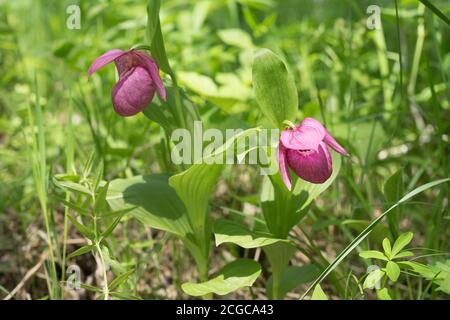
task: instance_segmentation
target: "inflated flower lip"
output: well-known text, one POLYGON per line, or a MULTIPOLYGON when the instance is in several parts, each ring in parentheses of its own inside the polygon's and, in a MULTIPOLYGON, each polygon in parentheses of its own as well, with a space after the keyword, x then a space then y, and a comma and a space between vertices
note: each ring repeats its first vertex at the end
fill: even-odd
POLYGON ((282 131, 278 148, 278 161, 282 178, 288 189, 291 190, 292 186, 289 170, 289 167, 302 179, 312 183, 319 184, 323 183, 332 175, 332 159, 328 147, 329 146, 338 152, 346 156, 349 156, 348 152, 341 146, 336 141, 319 121, 312 118, 305 118, 299 126, 287 129, 282 131))
POLYGON ((143 111, 152 100, 156 90, 163 100, 166 100, 166 93, 159 73, 159 69, 155 61, 145 53, 137 50, 133 50, 124 51, 117 49, 112 49, 97 58, 91 65, 88 70, 88 76, 90 76, 100 68, 114 61, 119 74, 119 80, 112 89, 112 100, 115 111, 122 116, 131 116, 143 111))

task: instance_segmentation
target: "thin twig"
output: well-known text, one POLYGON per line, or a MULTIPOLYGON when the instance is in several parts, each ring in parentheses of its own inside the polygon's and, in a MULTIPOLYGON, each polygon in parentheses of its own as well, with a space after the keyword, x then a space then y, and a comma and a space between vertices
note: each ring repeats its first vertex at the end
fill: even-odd
POLYGON ((42 256, 40 260, 34 267, 27 271, 27 272, 23 278, 19 283, 3 300, 10 300, 25 284, 40 268, 47 258, 48 256, 48 252, 47 252, 42 255, 42 256))

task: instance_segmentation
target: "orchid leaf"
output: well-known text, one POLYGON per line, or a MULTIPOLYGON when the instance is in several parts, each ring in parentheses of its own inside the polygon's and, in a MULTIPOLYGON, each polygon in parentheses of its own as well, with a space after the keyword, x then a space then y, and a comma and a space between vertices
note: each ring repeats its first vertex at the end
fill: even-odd
POLYGON ((193 232, 189 222, 185 207, 173 188, 168 183, 168 176, 160 174, 151 174, 153 175, 137 176, 126 179, 116 179, 111 182, 108 189, 107 201, 114 210, 122 210, 135 207, 128 213, 150 227, 169 232, 182 237, 193 232))
MULTIPOLYGON (((319 275, 321 270, 317 265, 313 264, 309 264, 302 266, 290 266, 286 268, 282 274, 280 283, 279 288, 279 297, 283 297, 289 292, 293 290, 302 284, 307 283, 312 281, 319 275)), ((267 290, 266 290, 269 299, 272 299, 272 293, 273 277, 271 276, 268 281, 266 286, 267 290)))
POLYGON ((223 164, 204 164, 195 164, 185 171, 179 174, 173 176, 169 179, 169 183, 175 190, 179 197, 183 202, 187 210, 188 216, 194 231, 194 235, 198 236, 200 240, 209 239, 210 227, 210 218, 207 212, 209 199, 214 190, 223 169, 223 164))
POLYGON ((170 66, 166 53, 161 27, 159 15, 160 4, 160 0, 148 0, 147 11, 147 28, 146 32, 147 40, 150 45, 150 49, 152 56, 156 61, 160 69, 173 77, 173 72, 170 66))
POLYGON ((288 70, 286 65, 278 56, 268 49, 260 49, 254 56, 252 76, 253 74, 253 83, 256 99, 263 115, 267 117, 273 126, 280 129, 283 127, 283 121, 287 120, 294 121, 298 108, 298 98, 297 91, 294 79, 292 75, 288 70))
POLYGON ((273 244, 279 242, 288 242, 288 240, 275 238, 268 234, 250 231, 240 224, 235 222, 223 219, 215 221, 214 228, 216 247, 223 243, 233 243, 241 247, 246 248, 254 248, 261 247, 273 244))
POLYGON ((147 25, 147 35, 149 44, 151 44, 153 41, 157 28, 159 21, 159 14, 161 2, 161 0, 148 0, 147 5, 147 18, 148 16, 147 25))
POLYGON ((289 262, 295 253, 295 249, 294 245, 289 242, 275 242, 277 243, 262 247, 268 259, 271 266, 272 272, 274 274, 282 275, 285 270, 288 266, 289 262))
MULTIPOLYGON (((151 103, 143 112, 146 117, 162 126, 168 135, 170 136, 174 130, 179 128, 179 124, 177 119, 176 100, 176 93, 174 87, 170 86, 166 86, 166 101, 162 101, 157 95, 151 103)), ((182 90, 179 90, 180 97, 184 110, 183 115, 185 119, 186 127, 193 135, 193 125, 194 121, 199 120, 199 116, 195 107, 182 90)))
POLYGON ((256 261, 248 259, 238 259, 228 264, 220 270, 215 277, 207 281, 200 283, 186 283, 182 284, 183 291, 189 295, 194 296, 203 296, 212 293, 219 295, 225 295, 241 288, 251 286, 260 274, 261 272, 261 267, 256 261))

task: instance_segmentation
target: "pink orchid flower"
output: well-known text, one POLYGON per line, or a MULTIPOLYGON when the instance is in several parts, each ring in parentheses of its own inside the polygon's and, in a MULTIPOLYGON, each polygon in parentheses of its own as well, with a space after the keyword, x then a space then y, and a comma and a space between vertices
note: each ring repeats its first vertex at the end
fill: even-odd
POLYGON ((302 179, 315 184, 322 184, 332 175, 332 159, 327 146, 344 155, 349 156, 346 150, 338 144, 321 123, 312 118, 305 118, 299 126, 282 131, 278 148, 278 161, 282 178, 288 189, 291 190, 292 185, 288 167, 290 168, 302 179))
POLYGON ((119 74, 119 79, 112 90, 112 101, 115 111, 122 116, 131 116, 143 111, 152 100, 156 89, 162 99, 166 101, 166 93, 159 73, 159 69, 155 61, 145 53, 140 51, 134 50, 124 51, 117 49, 113 49, 98 57, 89 68, 88 73, 89 77, 96 71, 105 65, 114 61, 119 74))

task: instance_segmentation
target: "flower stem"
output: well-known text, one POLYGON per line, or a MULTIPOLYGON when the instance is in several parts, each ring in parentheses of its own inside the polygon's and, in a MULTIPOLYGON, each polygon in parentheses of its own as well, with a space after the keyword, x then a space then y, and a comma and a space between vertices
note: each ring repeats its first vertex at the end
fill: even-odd
POLYGON ((181 128, 185 128, 187 129, 183 111, 182 106, 180 93, 176 78, 173 72, 170 75, 172 79, 174 87, 175 102, 179 123, 181 128))
POLYGON ((273 282, 272 283, 272 297, 274 300, 278 300, 281 299, 280 294, 279 296, 280 290, 280 274, 278 271, 274 271, 272 275, 273 282))
POLYGON ((104 297, 105 295, 104 300, 108 300, 109 298, 109 291, 107 275, 105 259, 104 259, 102 251, 98 242, 96 242, 95 246, 96 246, 101 262, 102 271, 103 275, 103 280, 104 284, 103 287, 104 297))

